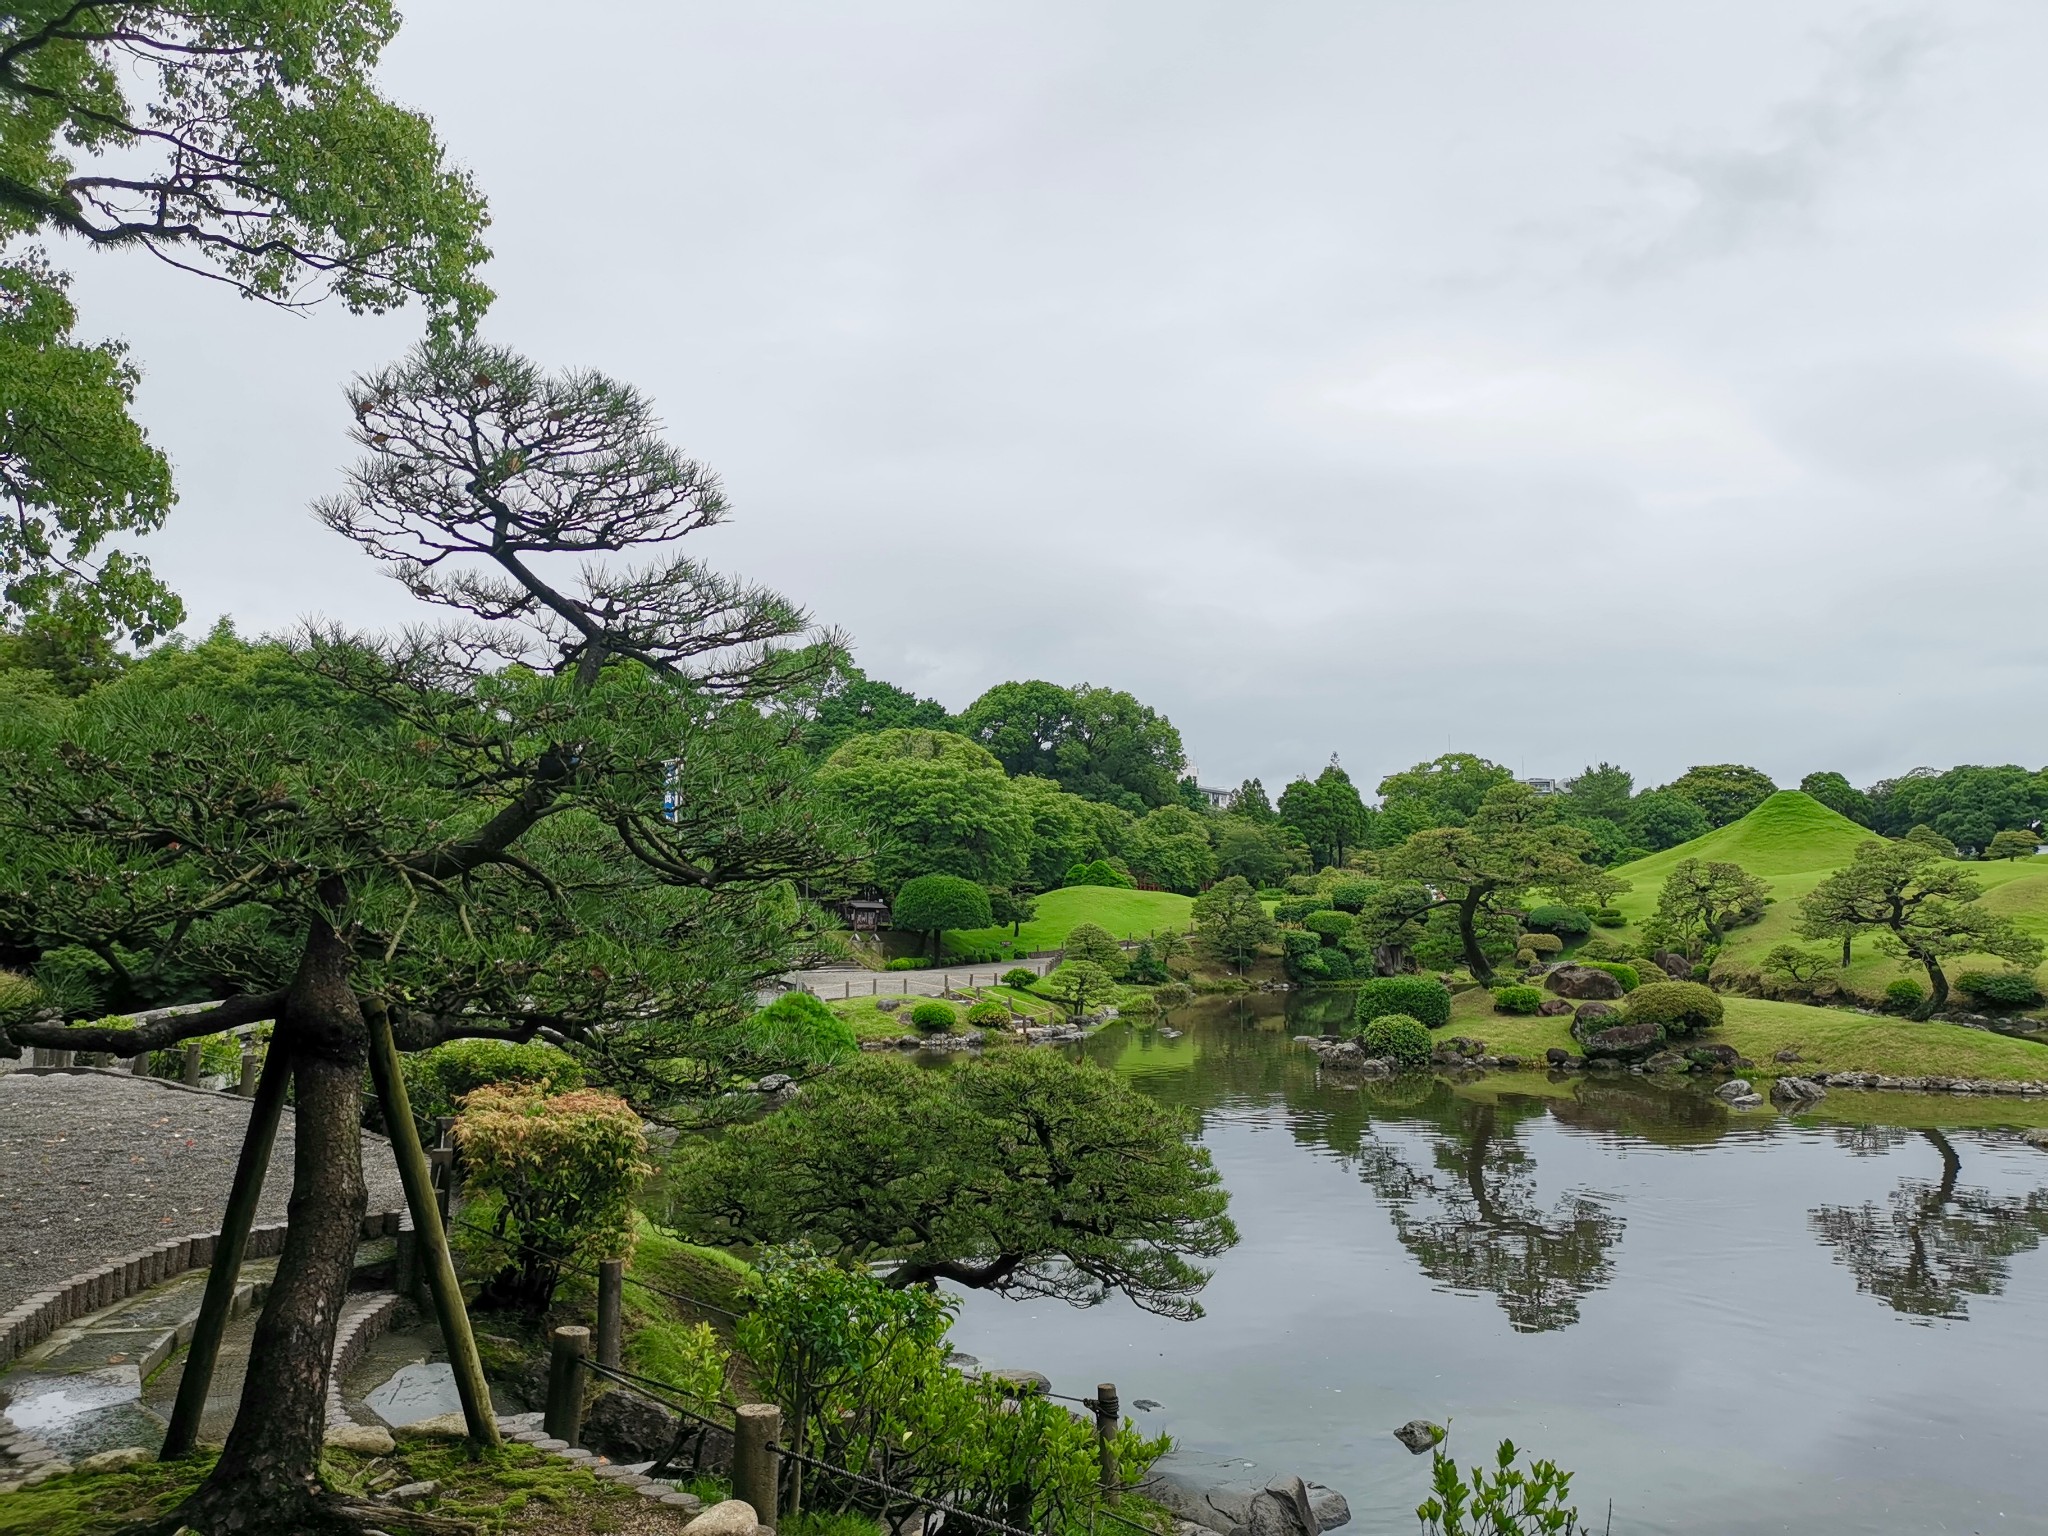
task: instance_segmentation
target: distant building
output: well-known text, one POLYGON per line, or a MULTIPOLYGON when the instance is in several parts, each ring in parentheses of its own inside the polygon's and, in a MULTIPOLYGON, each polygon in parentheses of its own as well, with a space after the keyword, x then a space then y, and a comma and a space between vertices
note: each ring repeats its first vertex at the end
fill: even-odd
POLYGON ((1539 795, 1545 796, 1565 793, 1565 782, 1558 779, 1549 777, 1529 777, 1520 781, 1539 795))
POLYGON ((1214 809, 1227 810, 1235 798, 1236 790, 1197 785, 1198 791, 1214 809))

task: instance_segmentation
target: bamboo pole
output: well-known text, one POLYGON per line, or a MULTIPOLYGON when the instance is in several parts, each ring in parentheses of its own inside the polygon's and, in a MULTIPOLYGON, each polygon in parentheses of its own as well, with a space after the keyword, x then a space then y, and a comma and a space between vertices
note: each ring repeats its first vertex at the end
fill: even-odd
POLYGON ((501 1444, 487 1385, 455 1271, 428 1164, 410 1108, 388 1015, 377 1008, 367 1010, 370 1032, 372 1073, 413 1221, 419 1263, 425 1271, 471 1440, 482 1447, 501 1444))
POLYGON ((221 1343, 228 1323, 249 1235, 267 1174, 291 1069, 285 1052, 275 1038, 266 1055, 251 1107, 243 1145, 210 1266, 203 1298, 160 1457, 165 1462, 188 1455, 194 1450, 221 1343))

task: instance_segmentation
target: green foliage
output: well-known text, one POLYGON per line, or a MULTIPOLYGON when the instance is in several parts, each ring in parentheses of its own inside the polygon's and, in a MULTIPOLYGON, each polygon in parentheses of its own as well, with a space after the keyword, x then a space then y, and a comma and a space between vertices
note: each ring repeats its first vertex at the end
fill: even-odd
POLYGON ((1884 990, 1883 1004, 1888 1011, 1918 1015, 1928 1000, 1928 991, 1917 982, 1909 978, 1899 978, 1888 984, 1884 990))
POLYGON ((1811 951, 1792 944, 1781 944, 1772 948, 1760 962, 1760 970, 1794 986, 1811 987, 1833 979, 1837 969, 1834 957, 1830 953, 1811 951))
POLYGON ((1168 1011, 1186 1006, 1193 996, 1192 990, 1184 983, 1176 982, 1169 982, 1157 986, 1153 991, 1154 1000, 1162 1010, 1168 1011))
POLYGON ((1673 865, 1660 893, 1656 914, 1649 931, 1654 941, 1670 942, 1696 952, 1702 944, 1721 944, 1728 929, 1760 920, 1770 887, 1735 863, 1687 858, 1673 865))
POLYGON ((2030 830, 2002 830, 1994 834, 1984 849, 1984 856, 1988 859, 2015 859, 2035 856, 2040 846, 2041 838, 2030 830))
POLYGON ((1629 809, 1628 832, 1637 845, 1655 851, 1675 847, 1706 835, 1713 830, 1713 824, 1698 804, 1672 790, 1650 791, 1637 797, 1629 809))
MULTIPOLYGON (((1100 1458, 1093 1425, 1040 1394, 1013 1395, 994 1378, 969 1379, 946 1363, 949 1304, 928 1292, 893 1290, 866 1274, 800 1254, 775 1254, 766 1261, 752 1310, 740 1327, 741 1344, 762 1367, 766 1393, 783 1408, 791 1444, 834 1465, 862 1468, 876 1481, 972 1517, 1023 1524, 1052 1536, 1080 1536, 1100 1523, 1100 1458)), ((814 1470, 806 1474, 807 1503, 860 1511, 869 1530, 917 1513, 870 1486, 814 1470)), ((1118 1486, 1135 1485, 1168 1446, 1166 1439, 1144 1439, 1126 1421, 1107 1444, 1118 1486)))
POLYGON ((1299 925, 1312 912, 1326 910, 1327 898, 1318 893, 1283 897, 1276 902, 1273 913, 1275 919, 1278 923, 1299 925))
POLYGON ((909 1016, 912 1026, 922 1033, 929 1034, 945 1033, 953 1028, 957 1016, 955 1011, 948 1003, 932 1000, 918 1002, 912 1009, 909 1016))
POLYGON ((1632 965, 1622 962, 1614 962, 1586 959, 1582 955, 1574 957, 1574 963, 1581 964, 1588 968, 1604 972, 1615 977, 1621 984, 1625 993, 1634 992, 1641 984, 1641 973, 1632 965))
POLYGON ((1195 901, 1192 913, 1199 945, 1212 958, 1242 971, 1262 946, 1276 941, 1279 929, 1246 880, 1235 876, 1220 881, 1195 901))
POLYGON ((1023 923, 1031 921, 1037 916, 1037 901, 1034 895, 998 887, 988 891, 991 923, 996 926, 1009 926, 1015 936, 1023 923))
POLYGON ((1351 936, 1356 926, 1355 919, 1347 913, 1327 909, 1308 913, 1301 922, 1307 930, 1318 935, 1323 945, 1336 947, 1351 936))
POLYGON ((1090 800, 1110 802, 1134 813, 1176 803, 1185 756, 1180 735, 1171 722, 1124 691, 1085 685, 1071 689, 1040 681, 1000 683, 980 696, 960 715, 961 730, 989 749, 1008 773, 1052 779, 1064 790, 1090 800))
POLYGON ((1613 907, 1603 907, 1592 913, 1592 921, 1595 926, 1611 929, 1626 926, 1628 920, 1625 914, 1613 907))
POLYGON ((1736 764, 1694 766, 1663 790, 1695 804, 1713 827, 1721 827, 1736 821, 1777 792, 1775 784, 1760 770, 1736 764))
POLYGON ((715 1237, 772 1244, 801 1237, 850 1261, 887 1263, 892 1285, 910 1287, 939 1278, 1016 1295, 1057 1297, 1084 1306, 1120 1289, 1140 1306, 1170 1317, 1199 1315, 1194 1298, 1208 1277, 1187 1260, 1220 1253, 1236 1240, 1222 1186, 1206 1151, 1193 1143, 1194 1113, 1155 1103, 1117 1075, 1053 1051, 1016 1051, 981 1057, 944 1074, 921 1071, 893 1058, 863 1057, 816 1082, 783 1110, 682 1150, 672 1175, 676 1204, 715 1237))
POLYGON ((479 1299, 480 1304, 517 1305, 536 1315, 546 1309, 565 1265, 627 1256, 633 1235, 633 1197, 653 1169, 645 1161, 646 1141, 639 1117, 619 1098, 585 1089, 553 1096, 527 1084, 499 1083, 474 1089, 465 1100, 454 1130, 477 1223, 490 1226, 490 1234, 473 1239, 478 1257, 496 1270, 479 1299))
POLYGON ((730 1354, 708 1323, 660 1319, 646 1321, 628 1331, 623 1350, 626 1368, 655 1379, 708 1408, 723 1399, 730 1354))
MULTIPOLYGON (((874 878, 892 889, 918 876, 949 875, 981 887, 1012 885, 1026 872, 1032 845, 1032 820, 996 760, 967 738, 939 731, 896 729, 851 737, 818 769, 814 782, 831 805, 867 840, 874 878)), ((987 927, 986 912, 978 922, 956 926, 987 927)))
POLYGON ((1069 931, 1062 947, 1065 959, 1088 962, 1098 967, 1113 978, 1120 978, 1126 969, 1126 960, 1120 942, 1100 925, 1090 922, 1076 923, 1069 931))
POLYGON ((1004 973, 1002 977, 1002 985, 1015 989, 1029 990, 1039 979, 1036 973, 1022 967, 1016 967, 1004 973))
POLYGON ((1216 855, 1215 874, 1222 877, 1240 876, 1259 888, 1271 888, 1291 874, 1302 873, 1309 867, 1309 850, 1296 829, 1278 823, 1269 809, 1262 819, 1232 813, 1220 819, 1215 828, 1216 855))
POLYGON ((1560 953, 1563 948, 1563 941, 1553 933, 1545 932, 1538 932, 1521 935, 1518 940, 1521 949, 1539 956, 1548 956, 1560 953))
POLYGON ((1926 825, 1955 845, 1986 849, 1998 830, 2025 826, 2048 814, 2048 776, 2016 765, 1997 766, 1964 765, 1939 773, 1923 770, 1874 786, 1870 796, 1872 814, 1867 824, 1885 835, 1900 836, 1915 826, 1926 825))
POLYGON ((1703 1031, 1721 1025, 1724 1014, 1723 999, 1709 987, 1692 981, 1648 982, 1633 989, 1624 1004, 1624 1014, 1629 1022, 1663 1024, 1668 1034, 1675 1036, 1703 1031))
POLYGON ((1497 1448, 1495 1469, 1491 1475, 1479 1464, 1472 1467, 1469 1482, 1461 1475, 1453 1458, 1441 1448, 1433 1454, 1432 1496, 1416 1508, 1425 1536, 1567 1536, 1581 1528, 1576 1508, 1567 1504, 1572 1476, 1545 1459, 1532 1462, 1527 1473, 1514 1466, 1519 1453, 1511 1441, 1503 1440, 1497 1448))
POLYGON ((1132 826, 1124 841, 1124 854, 1133 873, 1154 887, 1194 896, 1214 878, 1218 865, 1204 817, 1187 807, 1168 805, 1152 811, 1132 826))
POLYGON ((1536 1015, 1544 1000, 1544 993, 1534 986, 1522 985, 1512 985, 1492 989, 1493 1006, 1497 1012, 1514 1015, 1536 1015))
POLYGON ((1335 881, 1330 887, 1327 898, 1331 907, 1343 912, 1355 915, 1362 911, 1379 887, 1376 881, 1358 878, 1346 878, 1335 881))
POLYGON ((1039 983, 1035 990, 1052 1000, 1065 1004, 1076 1018, 1110 1002, 1120 989, 1116 978, 1099 965, 1083 960, 1066 960, 1039 983))
POLYGON ((1359 987, 1353 1008, 1354 1021, 1361 1024, 1382 1016, 1400 1014, 1415 1018, 1431 1029, 1443 1028, 1450 1020, 1452 997, 1449 989, 1433 978, 1414 976, 1375 977, 1359 987))
POLYGON ((1368 1057, 1393 1059, 1405 1070, 1421 1070, 1429 1065, 1432 1047, 1428 1028, 1419 1020, 1402 1012, 1376 1016, 1364 1022, 1358 1032, 1360 1044, 1368 1057))
POLYGON ((1365 806, 1350 778, 1334 761, 1312 781, 1303 776, 1285 787, 1276 806, 1279 821, 1297 832, 1308 847, 1312 860, 1319 865, 1342 866, 1347 852, 1365 844, 1376 814, 1365 806))
POLYGON ((1383 817, 1401 826, 1400 837, 1374 837, 1375 846, 1390 846, 1416 831, 1467 824, 1490 793, 1514 781, 1511 769, 1468 753, 1447 753, 1433 760, 1383 778, 1378 787, 1383 817))
POLYGON ((1010 1026, 1012 1015, 1004 1004, 991 1000, 985 1000, 972 1004, 965 1013, 965 1022, 970 1026, 982 1029, 1003 1029, 1010 1026))
POLYGON ((1941 832, 1924 824, 1913 827, 1904 837, 1903 842, 1924 847, 1939 857, 1950 859, 1958 857, 1957 843, 1941 832))
POLYGON ((1873 825, 1874 809, 1869 797, 1851 784, 1841 773, 1829 771, 1808 773, 1800 782, 1800 790, 1835 812, 1866 827, 1873 825))
POLYGON ((2031 972, 2013 970, 1997 972, 1964 972, 1958 977, 1957 986, 1981 1004, 2002 1007, 2031 1007, 2044 1000, 2041 988, 2031 972))
POLYGON ((457 1114, 463 1097, 486 1085, 512 1084, 524 1085, 552 1095, 583 1087, 583 1069, 569 1054, 545 1042, 516 1043, 482 1039, 453 1041, 424 1052, 408 1053, 401 1058, 401 1070, 415 1117, 425 1122, 457 1114))
POLYGON ((1582 943, 1575 952, 1573 958, 1575 963, 1587 963, 1595 961, 1627 961, 1636 958, 1638 950, 1633 941, 1626 939, 1614 939, 1601 935, 1596 935, 1582 943))
POLYGON ((1121 979, 1133 986, 1150 986, 1164 983, 1171 978, 1152 941, 1141 941, 1136 948, 1126 959, 1121 979))
POLYGON ((936 963, 923 956, 902 956, 890 959, 884 963, 883 970, 893 972, 926 969, 936 963))
POLYGON ((785 709, 794 718, 804 750, 815 761, 822 761, 853 736, 895 729, 944 732, 953 724, 943 705, 932 699, 920 699, 908 691, 883 681, 871 679, 849 660, 840 662, 815 688, 792 697, 785 709))
POLYGON ((816 997, 805 991, 788 991, 753 1016, 747 1027, 755 1053, 768 1060, 823 1068, 846 1058, 859 1048, 853 1028, 816 997))
POLYGON ((927 934, 935 952, 937 937, 945 930, 971 930, 989 927, 991 919, 988 891, 971 880, 948 874, 928 874, 913 878, 901 886, 891 904, 891 921, 894 927, 927 934))
POLYGON ((1063 884, 1067 886, 1092 886, 1129 889, 1136 888, 1136 881, 1108 861, 1099 859, 1083 865, 1072 866, 1065 873, 1063 884))
POLYGON ((1523 918, 1524 926, 1533 931, 1561 936, 1582 936, 1590 932, 1592 920, 1582 908, 1559 904, 1542 904, 1530 908, 1523 918))

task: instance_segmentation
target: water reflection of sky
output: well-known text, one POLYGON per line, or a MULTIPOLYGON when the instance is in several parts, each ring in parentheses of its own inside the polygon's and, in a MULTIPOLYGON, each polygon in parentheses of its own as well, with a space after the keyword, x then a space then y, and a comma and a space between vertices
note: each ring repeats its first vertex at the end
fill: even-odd
POLYGON ((1575 1470, 1582 1509, 1602 1522, 1611 1496, 1616 1532, 2048 1531, 2048 1463, 2037 1451, 2048 1402, 2048 1253, 2039 1245, 2048 1156, 1999 1133, 1741 1125, 1699 1100, 1595 1088, 1554 1107, 1517 1095, 1490 1106, 1440 1090, 1381 1099, 1322 1085, 1286 1030, 1226 1018, 1191 1021, 1184 1041, 1103 1040, 1090 1051, 1162 1097, 1198 1106, 1244 1241, 1217 1263, 1199 1323, 1166 1323, 1116 1299, 1091 1311, 970 1296, 955 1338, 992 1363, 1033 1366, 1076 1395, 1102 1379, 1165 1406, 1148 1418, 1192 1447, 1240 1452, 1265 1474, 1294 1470, 1346 1492, 1364 1529, 1409 1529, 1428 1473, 1388 1432, 1409 1417, 1449 1418, 1466 1460, 1506 1436, 1575 1470), (1469 1193, 1478 1141, 1486 1201, 1469 1193))

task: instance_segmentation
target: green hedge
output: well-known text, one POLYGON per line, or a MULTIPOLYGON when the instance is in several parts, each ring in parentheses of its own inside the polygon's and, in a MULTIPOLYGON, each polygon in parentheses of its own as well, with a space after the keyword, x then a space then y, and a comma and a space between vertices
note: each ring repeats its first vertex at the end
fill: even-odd
POLYGON ((1441 1028, 1450 1021, 1451 993, 1442 983, 1432 978, 1409 976, 1376 977, 1360 986, 1354 1008, 1354 1022, 1362 1025, 1382 1016, 1403 1015, 1419 1020, 1426 1028, 1441 1028))
POLYGON ((1722 999, 1710 988, 1697 982, 1676 981, 1642 984, 1631 992, 1623 1009, 1628 1022, 1661 1024, 1671 1036, 1692 1033, 1719 1026, 1725 1017, 1722 999))
POLYGON ((1513 1015, 1536 1015, 1544 1000, 1544 993, 1536 987, 1523 985, 1511 985, 1495 989, 1492 994, 1495 1011, 1513 1015))
POLYGON ((1428 1066, 1431 1054, 1430 1032, 1420 1020, 1406 1014, 1388 1013, 1374 1018, 1366 1023, 1358 1038, 1367 1056, 1392 1058, 1404 1068, 1417 1069, 1428 1066))

